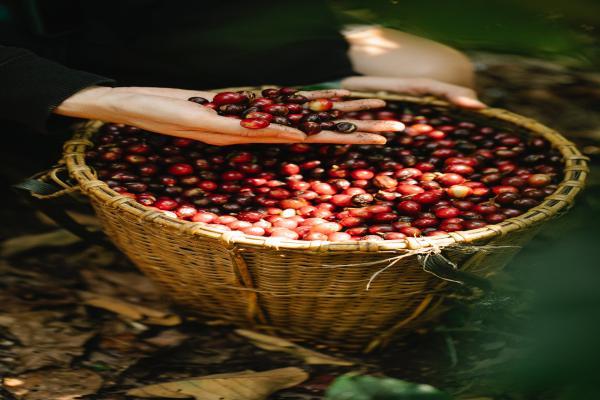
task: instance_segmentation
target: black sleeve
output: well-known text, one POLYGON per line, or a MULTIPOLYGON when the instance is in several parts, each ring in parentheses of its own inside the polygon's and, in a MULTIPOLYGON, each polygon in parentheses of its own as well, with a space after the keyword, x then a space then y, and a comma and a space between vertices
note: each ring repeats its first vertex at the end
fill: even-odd
POLYGON ((0 119, 18 122, 40 132, 46 132, 46 123, 51 114, 52 110, 68 97, 82 89, 93 85, 114 83, 111 79, 82 71, 71 69, 54 62, 37 56, 28 50, 0 45, 0 119))

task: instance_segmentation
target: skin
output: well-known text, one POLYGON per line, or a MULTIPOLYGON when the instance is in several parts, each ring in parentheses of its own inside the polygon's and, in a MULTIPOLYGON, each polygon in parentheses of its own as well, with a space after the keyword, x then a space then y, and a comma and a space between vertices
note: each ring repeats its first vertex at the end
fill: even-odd
MULTIPOLYGON (((216 93, 172 88, 138 87, 121 87, 115 88, 94 86, 84 89, 68 98, 53 111, 59 115, 100 120, 131 125, 150 131, 172 136, 188 138, 219 146, 249 143, 296 143, 385 144, 386 139, 377 132, 400 131, 404 129, 403 123, 393 121, 348 121, 357 124, 358 130, 351 134, 343 134, 331 131, 323 131, 318 134, 309 136, 294 128, 273 124, 263 129, 249 129, 241 127, 238 120, 220 116, 215 111, 186 100, 197 95, 211 100, 216 93)), ((434 95, 466 108, 481 108, 486 106, 477 100, 476 94, 470 87, 473 80, 473 70, 469 61, 460 53, 443 45, 396 31, 380 28, 369 28, 358 34, 346 31, 346 38, 351 45, 349 55, 355 70, 365 75, 349 77, 341 81, 342 90, 303 91, 299 93, 311 99, 348 96, 349 90, 382 91, 416 95, 434 95)), ((386 104, 382 99, 362 99, 334 103, 334 108, 347 112, 380 108, 386 104)))

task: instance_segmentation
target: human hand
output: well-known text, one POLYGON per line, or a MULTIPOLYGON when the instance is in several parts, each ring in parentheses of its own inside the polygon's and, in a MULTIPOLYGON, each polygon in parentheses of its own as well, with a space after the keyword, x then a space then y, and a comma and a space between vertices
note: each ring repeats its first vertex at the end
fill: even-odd
POLYGON ((341 86, 346 89, 353 90, 376 91, 385 91, 418 96, 427 95, 433 95, 445 99, 458 106, 466 108, 475 109, 486 108, 485 104, 479 101, 475 91, 469 88, 451 84, 427 78, 403 78, 371 76, 354 76, 342 80, 341 86))
MULTIPOLYGON (((90 87, 79 92, 67 99, 54 110, 56 114, 74 117, 94 119, 137 126, 142 129, 173 136, 188 138, 215 145, 228 145, 248 143, 295 143, 299 142, 318 143, 362 144, 385 144, 385 138, 373 132, 396 131, 405 129, 402 123, 394 121, 350 121, 357 125, 358 131, 351 134, 343 134, 331 131, 324 131, 308 137, 298 129, 273 123, 264 129, 248 129, 241 126, 238 120, 221 116, 213 110, 188 101, 188 98, 198 96, 211 100, 217 93, 168 88, 134 87, 90 87)), ((362 99, 334 103, 334 108, 344 111, 356 111, 383 107, 386 102, 376 99, 362 99)), ((300 93, 310 99, 340 97, 350 94, 347 90, 301 91, 300 93)))

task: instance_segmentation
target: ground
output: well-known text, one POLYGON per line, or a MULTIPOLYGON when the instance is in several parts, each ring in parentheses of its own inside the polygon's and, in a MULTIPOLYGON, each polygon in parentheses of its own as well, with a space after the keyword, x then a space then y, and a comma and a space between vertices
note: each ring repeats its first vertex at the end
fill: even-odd
MULTIPOLYGON (((489 371, 518 357, 525 335, 521 330, 529 291, 515 290, 514 278, 527 276, 514 271, 531 264, 556 243, 559 235, 545 232, 526 248, 504 276, 506 291, 468 309, 457 309, 434 326, 403 339, 384 352, 365 356, 332 353, 326 348, 316 349, 352 363, 344 366, 327 359, 323 365, 308 364, 297 352, 288 353, 262 349, 218 320, 205 323, 181 317, 123 255, 116 251, 84 243, 50 225, 42 223, 31 210, 6 192, 2 194, 11 201, 0 211, 2 218, 0 260, 0 374, 3 378, 0 394, 1 399, 43 400, 82 398, 107 400, 136 399, 125 395, 126 390, 151 384, 210 374, 295 366, 306 370, 311 376, 305 383, 276 393, 275 398, 321 398, 329 381, 348 371, 390 376, 434 385, 462 399, 495 399, 550 398, 543 386, 506 388, 500 381, 490 385, 489 371)), ((600 148, 600 110, 592 110, 593 105, 600 104, 600 74, 572 69, 548 62, 513 56, 474 54, 479 71, 479 90, 485 102, 537 119, 574 139, 596 163, 600 148)), ((580 207, 558 225, 562 233, 586 228, 585 210, 599 208, 594 196, 587 194, 580 207)), ((591 194, 599 181, 596 173, 591 180, 591 194)))

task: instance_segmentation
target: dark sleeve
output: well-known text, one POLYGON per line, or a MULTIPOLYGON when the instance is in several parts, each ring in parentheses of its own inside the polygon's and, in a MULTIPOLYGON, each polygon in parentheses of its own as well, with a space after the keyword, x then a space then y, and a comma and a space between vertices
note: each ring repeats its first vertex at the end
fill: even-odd
POLYGON ((28 50, 0 45, 0 119, 13 121, 21 123, 42 133, 46 132, 46 125, 53 109, 73 94, 82 89, 93 85, 113 83, 111 79, 82 71, 71 69, 49 60, 37 56, 28 50))

